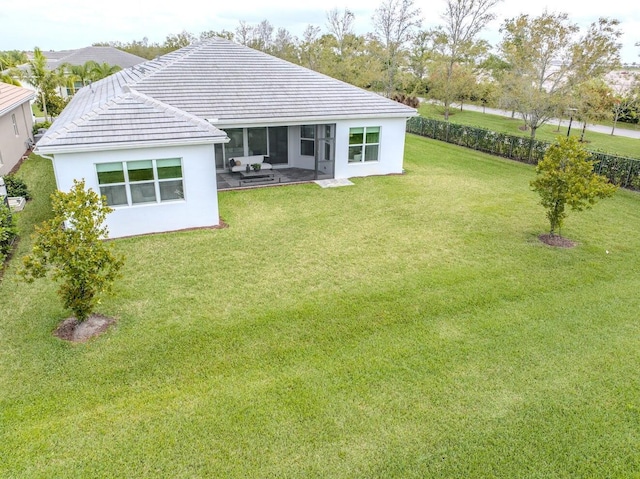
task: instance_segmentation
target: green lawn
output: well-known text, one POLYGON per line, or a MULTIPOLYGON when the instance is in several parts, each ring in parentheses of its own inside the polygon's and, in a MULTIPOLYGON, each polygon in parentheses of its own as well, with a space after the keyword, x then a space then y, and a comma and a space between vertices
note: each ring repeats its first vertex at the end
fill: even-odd
MULTIPOLYGON (((43 280, 30 286, 15 281, 16 259, 9 266, 0 287, 0 478, 156 477, 513 478, 640 477, 640 275, 640 195, 624 190, 587 212, 569 216, 563 233, 580 243, 575 249, 553 249, 536 240, 547 227, 544 213, 528 185, 534 174, 532 167, 410 135, 406 148, 406 175, 355 179, 355 186, 324 190, 312 184, 220 193, 220 208, 228 229, 191 231, 118 240, 113 244, 129 258, 114 296, 104 300, 99 312, 119 318, 116 328, 87 344, 71 345, 52 337, 51 332, 65 316, 52 285, 43 280)), ((34 157, 20 169, 37 196, 19 216, 24 236, 33 221, 46 215, 46 194, 54 187, 49 162, 34 157)), ((27 250, 28 240, 22 240, 18 256, 27 250)))
POLYGON ((34 102, 31 106, 34 116, 39 117, 44 117, 44 114, 37 104, 34 102))
MULTIPOLYGON (((517 118, 513 119, 508 117, 466 110, 462 111, 458 108, 451 110, 450 121, 454 123, 478 127, 498 132, 529 137, 531 132, 519 130, 523 125, 523 121, 517 118)), ((585 132, 586 148, 632 158, 640 159, 640 139, 616 136, 588 131, 585 132)), ((536 139, 553 142, 558 135, 566 136, 568 127, 561 127, 559 132, 557 123, 544 125, 536 132, 536 139)), ((443 107, 424 102, 420 107, 419 111, 422 116, 443 120, 443 107)), ((573 121, 571 135, 580 138, 582 122, 573 121)), ((622 128, 622 124, 618 124, 618 128, 622 128)))

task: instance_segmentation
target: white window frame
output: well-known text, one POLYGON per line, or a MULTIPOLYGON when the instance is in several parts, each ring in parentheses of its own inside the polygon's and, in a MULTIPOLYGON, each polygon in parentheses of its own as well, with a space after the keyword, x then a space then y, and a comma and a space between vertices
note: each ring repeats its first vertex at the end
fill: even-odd
POLYGON ((18 136, 19 136, 19 131, 15 114, 12 114, 11 117, 13 125, 15 135, 18 136))
POLYGON ((308 156, 315 157, 315 153, 316 153, 315 149, 316 131, 316 125, 300 125, 300 156, 308 156), (305 142, 310 142, 313 147, 313 153, 310 155, 305 154, 303 151, 303 143, 307 143, 305 142), (303 130, 306 128, 310 128, 313 133, 312 137, 303 136, 303 130))
POLYGON ((161 158, 159 159, 142 159, 119 161, 96 163, 95 167, 97 184, 99 189, 103 187, 124 186, 127 200, 127 204, 108 205, 115 209, 119 208, 155 205, 173 202, 182 202, 186 201, 184 181, 184 167, 182 158, 161 158), (123 182, 109 183, 101 184, 99 179, 97 165, 122 164, 124 180, 123 182), (127 164, 130 163, 140 162, 141 161, 152 161, 153 179, 137 181, 130 181, 127 164), (154 183, 155 201, 136 203, 132 201, 131 185, 141 185, 139 184, 154 183), (164 160, 180 160, 181 177, 159 179, 158 172, 157 162, 164 160), (173 181, 182 181, 182 197, 162 200, 160 192, 160 184, 173 181))
POLYGON ((352 130, 359 129, 363 129, 362 138, 362 143, 357 143, 353 144, 349 142, 347 147, 348 149, 347 159, 349 164, 372 163, 379 162, 381 137, 382 129, 380 126, 370 125, 372 126, 356 127, 349 128, 349 138, 350 140, 352 130), (378 129, 378 141, 374 143, 367 143, 367 129, 378 129), (366 160, 366 153, 367 147, 371 147, 376 145, 377 150, 376 160, 366 160), (360 159, 355 159, 356 154, 352 160, 349 156, 349 149, 354 147, 361 147, 360 159))

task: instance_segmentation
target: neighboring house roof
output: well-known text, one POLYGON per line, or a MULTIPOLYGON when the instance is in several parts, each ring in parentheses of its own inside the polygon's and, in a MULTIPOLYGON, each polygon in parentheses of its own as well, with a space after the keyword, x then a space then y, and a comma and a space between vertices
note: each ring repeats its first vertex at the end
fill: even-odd
MULTIPOLYGON (((100 116, 105 119, 101 126, 105 128, 116 128, 123 138, 134 138, 137 133, 120 127, 120 115, 134 131, 136 123, 131 121, 132 110, 120 112, 110 103, 117 102, 124 95, 140 94, 163 105, 174 107, 169 114, 186 113, 203 120, 215 120, 220 124, 265 124, 281 122, 315 122, 354 118, 397 117, 410 117, 416 114, 415 109, 313 71, 224 39, 214 38, 184 48, 161 57, 119 72, 78 91, 69 104, 38 144, 39 149, 95 143, 94 139, 106 137, 86 126, 89 118, 100 116), (113 113, 105 117, 105 108, 113 113)), ((167 138, 178 133, 169 122, 164 129, 157 129, 156 133, 167 138)))
POLYGON ((147 61, 143 58, 118 49, 113 47, 97 47, 93 46, 72 50, 67 50, 55 52, 53 51, 42 51, 43 55, 47 58, 47 68, 52 71, 59 66, 66 63, 74 66, 79 65, 83 65, 88 61, 94 61, 101 64, 106 63, 110 65, 117 65, 124 69, 147 61))
POLYGON ((35 93, 34 91, 0 82, 0 116, 14 109, 25 102, 29 101, 35 97, 35 93))

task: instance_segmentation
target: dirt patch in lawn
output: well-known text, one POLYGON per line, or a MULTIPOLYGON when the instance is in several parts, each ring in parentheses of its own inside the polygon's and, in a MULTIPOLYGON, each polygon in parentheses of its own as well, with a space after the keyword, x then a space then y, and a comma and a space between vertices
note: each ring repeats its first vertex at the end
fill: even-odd
POLYGON ((98 314, 92 314, 84 322, 79 322, 75 317, 71 317, 64 320, 53 333, 58 338, 71 342, 84 342, 91 338, 99 335, 106 331, 111 325, 115 323, 115 319, 98 314))
POLYGON ((570 248, 575 247, 577 243, 567 238, 557 235, 545 234, 541 234, 543 235, 538 236, 539 240, 544 243, 550 246, 557 247, 566 248, 570 248))

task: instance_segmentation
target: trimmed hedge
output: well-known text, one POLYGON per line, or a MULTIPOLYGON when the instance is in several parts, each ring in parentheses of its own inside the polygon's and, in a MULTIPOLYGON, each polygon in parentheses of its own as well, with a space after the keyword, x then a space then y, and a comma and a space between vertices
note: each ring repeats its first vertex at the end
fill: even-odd
MULTIPOLYGON (((530 164, 536 164, 543 158, 550 142, 496 132, 480 128, 456 124, 438 120, 421 117, 413 117, 408 120, 406 132, 439 140, 491 154, 530 164)), ((612 155, 600 152, 590 151, 595 171, 605 176, 614 184, 629 189, 640 190, 640 160, 612 155)))

